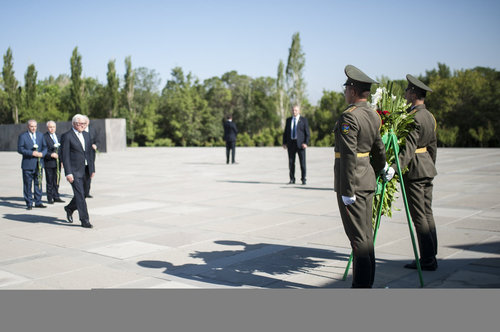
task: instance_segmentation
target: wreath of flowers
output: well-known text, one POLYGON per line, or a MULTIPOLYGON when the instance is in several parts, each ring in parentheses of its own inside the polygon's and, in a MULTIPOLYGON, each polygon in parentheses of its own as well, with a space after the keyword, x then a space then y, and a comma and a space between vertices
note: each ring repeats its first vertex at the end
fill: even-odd
MULTIPOLYGON (((406 142, 406 138, 408 134, 414 127, 414 115, 407 111, 410 106, 404 97, 393 95, 393 82, 389 82, 383 86, 378 88, 372 96, 372 108, 376 110, 382 120, 380 131, 384 144, 388 144, 390 135, 394 134, 397 138, 398 147, 403 147, 406 142)), ((386 183, 385 193, 383 197, 379 194, 374 196, 372 212, 372 223, 374 227, 377 217, 381 198, 383 200, 381 213, 388 217, 392 217, 393 204, 396 198, 398 175, 396 171, 396 175, 390 181, 386 183)), ((389 166, 396 162, 396 155, 392 146, 386 152, 386 161, 389 166)), ((379 176, 377 186, 381 188, 384 181, 383 176, 379 176)), ((407 168, 402 171, 403 175, 407 170, 407 168)))

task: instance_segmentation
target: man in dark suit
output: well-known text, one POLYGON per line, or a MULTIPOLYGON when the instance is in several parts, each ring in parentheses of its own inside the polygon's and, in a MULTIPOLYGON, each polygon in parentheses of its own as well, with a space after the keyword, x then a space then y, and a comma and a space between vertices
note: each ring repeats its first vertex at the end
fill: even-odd
POLYGON ((289 175, 290 179, 289 184, 295 184, 295 162, 296 154, 298 154, 301 168, 301 181, 304 186, 306 183, 306 149, 309 144, 310 138, 310 133, 307 119, 300 115, 300 107, 296 105, 292 107, 292 117, 287 118, 283 138, 283 148, 288 150, 289 162, 289 175))
POLYGON ((44 140, 47 146, 47 152, 44 163, 45 164, 46 184, 46 192, 48 204, 52 204, 55 202, 65 202, 60 197, 58 190, 59 188, 59 184, 58 171, 60 175, 61 168, 60 147, 61 137, 56 132, 56 123, 53 121, 47 121, 47 131, 44 135, 44 140))
MULTIPOLYGON (((100 144, 98 134, 94 126, 90 127, 90 121, 88 117, 84 115, 84 117, 86 121, 85 131, 89 133, 91 142, 92 152, 94 163, 96 158, 96 153, 100 144)), ((93 198, 93 197, 90 193, 91 182, 91 178, 87 178, 87 180, 85 190, 85 197, 88 198, 93 198)))
POLYGON ((93 227, 89 220, 89 216, 85 196, 85 189, 87 178, 92 178, 95 174, 94 160, 91 151, 90 135, 85 131, 86 121, 83 115, 78 114, 73 117, 72 123, 73 128, 64 134, 62 138, 63 162, 66 178, 71 184, 73 190, 74 196, 68 205, 64 207, 67 215, 67 219, 70 223, 73 222, 72 214, 76 210, 78 210, 81 226, 85 228, 91 228, 93 227))
MULTIPOLYGON (((400 168, 405 169, 408 165, 408 171, 402 176, 412 221, 415 225, 419 247, 421 270, 432 271, 436 270, 438 266, 436 258, 438 246, 436 228, 432 208, 433 178, 438 174, 435 166, 437 149, 436 126, 435 118, 426 108, 424 102, 427 92, 433 92, 430 88, 412 75, 407 74, 408 85, 405 91, 405 98, 412 104, 408 111, 413 114, 415 127, 407 136, 405 145, 401 150, 399 156, 400 168)), ((386 179, 391 180, 398 167, 394 164, 387 170, 386 179)), ((403 267, 411 269, 417 269, 416 260, 403 267)))
POLYGON ((21 166, 23 175, 23 194, 28 210, 31 210, 33 205, 33 198, 32 185, 34 182, 34 195, 35 207, 40 208, 45 208, 46 206, 42 204, 42 185, 41 181, 43 176, 43 169, 44 161, 43 159, 47 152, 47 148, 42 134, 37 131, 37 122, 32 119, 27 122, 28 130, 20 134, 18 138, 18 151, 22 156, 22 162, 21 166))
POLYGON ((367 99, 370 95, 371 84, 378 83, 357 68, 348 64, 345 68, 345 73, 348 78, 345 84, 345 97, 348 107, 341 115, 335 125, 334 130, 335 137, 334 188, 336 192, 338 205, 345 232, 350 242, 353 254, 353 273, 352 288, 371 288, 373 284, 375 275, 375 258, 373 238, 372 213, 373 198, 376 187, 376 173, 382 172, 386 164, 385 147, 380 136, 381 117, 368 104, 367 99))
POLYGON ((231 150, 232 152, 231 156, 232 156, 231 160, 234 165, 235 161, 235 153, 236 139, 238 131, 236 125, 232 120, 232 116, 228 114, 227 119, 227 120, 224 124, 224 140, 226 143, 226 163, 229 164, 229 158, 231 150))

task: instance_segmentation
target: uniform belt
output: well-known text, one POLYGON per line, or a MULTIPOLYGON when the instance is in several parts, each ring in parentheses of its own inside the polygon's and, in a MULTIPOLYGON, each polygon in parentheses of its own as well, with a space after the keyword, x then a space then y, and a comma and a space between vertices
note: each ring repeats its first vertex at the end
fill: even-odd
MULTIPOLYGON (((357 157, 368 157, 370 153, 371 152, 367 152, 363 153, 357 153, 357 157)), ((335 152, 335 158, 340 158, 341 156, 340 152, 335 152)))
POLYGON ((423 153, 427 152, 427 147, 422 147, 424 148, 419 148, 415 150, 415 153, 423 153))

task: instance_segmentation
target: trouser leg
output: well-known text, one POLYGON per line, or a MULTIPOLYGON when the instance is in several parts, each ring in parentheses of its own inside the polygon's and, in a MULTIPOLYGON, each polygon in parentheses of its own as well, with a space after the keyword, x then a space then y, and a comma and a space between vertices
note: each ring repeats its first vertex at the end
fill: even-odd
POLYGON ((372 214, 372 206, 373 192, 356 192, 356 202, 346 207, 341 199, 341 194, 337 193, 337 200, 341 216, 345 231, 349 239, 353 253, 353 279, 352 288, 371 288, 374 282, 375 270, 375 259, 373 239, 372 214))

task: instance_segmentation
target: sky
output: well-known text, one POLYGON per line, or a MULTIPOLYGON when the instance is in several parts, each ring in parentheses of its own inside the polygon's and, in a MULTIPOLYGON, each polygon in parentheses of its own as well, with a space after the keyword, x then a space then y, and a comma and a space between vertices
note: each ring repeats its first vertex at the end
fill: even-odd
POLYGON ((173 67, 181 67, 186 74, 190 72, 201 81, 233 70, 254 78, 263 76, 276 77, 280 59, 286 64, 293 34, 298 32, 305 57, 304 75, 308 98, 314 106, 320 99, 324 90, 340 92, 345 81, 344 67, 351 63, 373 78, 404 79, 407 73, 417 76, 437 67, 437 63, 444 63, 454 70, 469 69, 479 66, 500 69, 500 2, 495 0, 455 1, 444 0, 398 1, 387 0, 369 1, 305 0, 255 0, 249 1, 203 0, 109 0, 64 1, 54 0, 0 0, 0 52, 3 58, 9 46, 12 51, 16 79, 22 84, 28 66, 34 63, 40 80, 61 74, 70 74, 70 59, 75 46, 82 57, 83 77, 93 77, 105 85, 108 61, 115 60, 117 73, 122 80, 125 72, 124 59, 130 55, 133 68, 144 67, 155 70, 161 77, 161 90, 171 76, 173 67))

